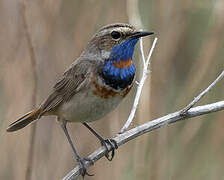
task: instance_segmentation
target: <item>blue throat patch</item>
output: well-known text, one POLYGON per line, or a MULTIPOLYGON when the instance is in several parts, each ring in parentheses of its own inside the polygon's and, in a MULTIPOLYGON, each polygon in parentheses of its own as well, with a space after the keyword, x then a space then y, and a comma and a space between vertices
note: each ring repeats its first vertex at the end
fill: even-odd
POLYGON ((109 59, 106 60, 102 71, 101 75, 107 85, 117 90, 122 90, 132 84, 135 74, 135 66, 133 60, 132 62, 132 58, 134 51, 135 46, 139 39, 137 38, 131 38, 126 40, 120 44, 113 47, 109 59))

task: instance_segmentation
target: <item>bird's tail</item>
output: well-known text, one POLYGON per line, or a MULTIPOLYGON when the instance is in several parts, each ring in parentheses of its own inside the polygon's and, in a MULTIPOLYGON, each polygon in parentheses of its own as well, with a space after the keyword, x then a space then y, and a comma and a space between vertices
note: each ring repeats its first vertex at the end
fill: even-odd
POLYGON ((39 118, 40 113, 40 109, 38 108, 36 109, 35 109, 27 113, 14 122, 8 126, 7 131, 10 132, 16 131, 23 128, 35 120, 39 118))

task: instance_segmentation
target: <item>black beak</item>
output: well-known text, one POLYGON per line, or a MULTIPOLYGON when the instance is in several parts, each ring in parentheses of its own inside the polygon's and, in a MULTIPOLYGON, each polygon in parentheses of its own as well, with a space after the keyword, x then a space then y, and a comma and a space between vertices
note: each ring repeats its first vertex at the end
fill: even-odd
POLYGON ((154 32, 153 32, 139 31, 137 32, 135 32, 130 35, 130 38, 138 38, 150 35, 154 34, 154 32))

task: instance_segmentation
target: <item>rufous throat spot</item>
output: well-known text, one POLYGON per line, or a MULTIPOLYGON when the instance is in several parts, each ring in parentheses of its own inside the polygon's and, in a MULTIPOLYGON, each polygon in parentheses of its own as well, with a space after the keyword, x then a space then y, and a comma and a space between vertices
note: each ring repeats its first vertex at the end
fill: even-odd
POLYGON ((127 59, 129 60, 120 60, 119 62, 115 62, 113 63, 114 67, 121 69, 129 67, 132 65, 132 59, 127 59))

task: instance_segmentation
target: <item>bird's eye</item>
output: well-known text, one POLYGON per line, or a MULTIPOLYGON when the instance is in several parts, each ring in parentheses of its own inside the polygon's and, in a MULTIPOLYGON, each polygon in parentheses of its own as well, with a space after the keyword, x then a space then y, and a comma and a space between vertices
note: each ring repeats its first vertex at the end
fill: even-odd
POLYGON ((121 37, 121 33, 116 31, 112 31, 111 34, 112 38, 117 40, 121 37))

